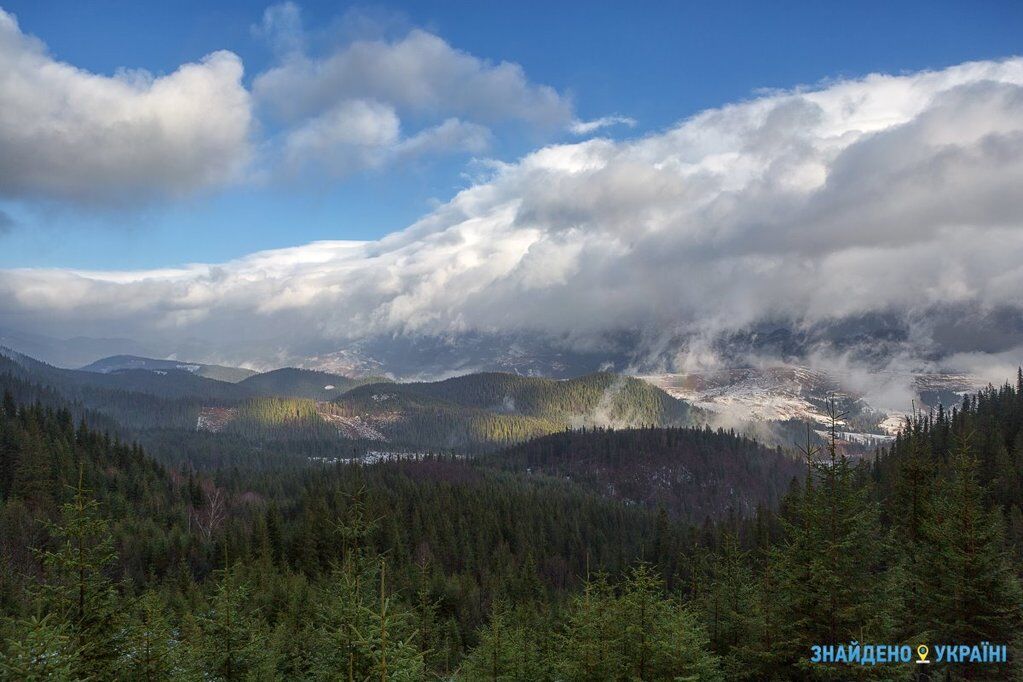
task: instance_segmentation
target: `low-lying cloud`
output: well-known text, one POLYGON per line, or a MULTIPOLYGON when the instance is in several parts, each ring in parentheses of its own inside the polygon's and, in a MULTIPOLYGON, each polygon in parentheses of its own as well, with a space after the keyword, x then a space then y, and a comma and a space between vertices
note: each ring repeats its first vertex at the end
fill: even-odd
MULTIPOLYGON (((406 229, 372 242, 324 242, 252 255, 234 262, 134 273, 19 270, 0 273, 0 325, 14 320, 43 331, 102 329, 105 335, 205 339, 222 349, 243 336, 261 344, 266 358, 316 339, 342 344, 371 336, 531 332, 585 348, 606 334, 626 330, 654 340, 663 330, 676 337, 713 338, 776 319, 801 329, 870 315, 898 317, 939 357, 942 330, 929 324, 935 311, 964 311, 1019 321, 1023 300, 1023 58, 896 76, 879 75, 768 95, 700 113, 663 132, 624 142, 602 139, 546 147, 494 171, 406 229)), ((1006 353, 966 338, 953 352, 1006 353)))

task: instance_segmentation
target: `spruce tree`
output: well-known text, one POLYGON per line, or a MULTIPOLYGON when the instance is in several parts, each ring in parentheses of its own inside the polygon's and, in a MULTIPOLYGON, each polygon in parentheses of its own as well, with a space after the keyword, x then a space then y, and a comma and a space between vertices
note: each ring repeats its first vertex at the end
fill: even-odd
POLYGON ((61 521, 49 527, 55 541, 55 549, 42 552, 46 581, 41 588, 41 602, 44 608, 66 623, 80 662, 76 675, 109 680, 117 671, 122 622, 117 593, 113 584, 103 571, 116 558, 108 524, 99 514, 97 502, 89 497, 82 484, 81 475, 72 500, 61 506, 61 521))
POLYGON ((457 680, 485 680, 509 682, 542 682, 555 679, 553 667, 549 661, 543 657, 538 639, 552 635, 548 627, 539 626, 525 608, 514 608, 502 599, 493 605, 489 623, 479 633, 480 642, 465 659, 458 672, 457 680))
MULTIPOLYGON (((984 490, 977 480, 978 464, 970 449, 968 436, 959 439, 957 449, 950 460, 951 470, 949 479, 943 482, 929 504, 921 530, 920 547, 911 577, 917 602, 910 605, 915 624, 915 634, 920 640, 973 645, 983 641, 1010 646, 1021 631, 1021 587, 1011 567, 1003 541, 1003 520, 999 509, 985 509, 984 490)), ((1000 679, 1007 673, 1002 666, 953 666, 951 673, 980 678, 1000 679)))
POLYGON ((557 663, 561 677, 567 680, 718 680, 723 678, 718 657, 711 652, 706 633, 694 611, 663 593, 663 582, 649 566, 641 564, 633 569, 620 587, 615 589, 599 578, 573 604, 558 653, 557 663))
POLYGON ((127 627, 124 645, 124 655, 121 667, 131 679, 141 682, 193 679, 197 676, 191 668, 191 656, 182 651, 166 613, 162 599, 154 592, 147 592, 138 598, 134 606, 132 617, 127 627))
POLYGON ((80 679, 81 660, 69 627, 53 613, 40 617, 35 616, 19 620, 12 620, 5 624, 4 646, 0 653, 0 680, 31 682, 69 682, 80 679))
POLYGON ((271 651, 267 644, 269 638, 259 618, 248 608, 251 601, 248 586, 239 580, 233 567, 220 570, 220 577, 207 608, 196 621, 202 635, 198 650, 204 662, 206 675, 215 679, 230 682, 249 679, 264 679, 269 677, 273 662, 269 655, 271 651))
POLYGON ((777 646, 790 664, 807 677, 826 679, 847 674, 838 667, 810 664, 811 647, 818 644, 838 644, 859 641, 886 642, 895 634, 895 616, 899 611, 898 574, 889 570, 893 555, 890 541, 880 525, 880 510, 871 497, 869 479, 838 450, 836 431, 841 419, 833 400, 829 403, 830 431, 823 458, 816 448, 807 447, 808 476, 806 482, 787 502, 791 517, 785 521, 785 539, 773 559, 778 569, 778 587, 781 610, 780 637, 777 646))
POLYGON ((749 663, 741 653, 741 649, 756 636, 757 587, 751 567, 749 554, 741 550, 734 534, 727 532, 721 543, 721 547, 711 564, 708 577, 708 587, 701 596, 699 602, 712 649, 723 657, 724 666, 730 678, 735 679, 749 671, 749 663))

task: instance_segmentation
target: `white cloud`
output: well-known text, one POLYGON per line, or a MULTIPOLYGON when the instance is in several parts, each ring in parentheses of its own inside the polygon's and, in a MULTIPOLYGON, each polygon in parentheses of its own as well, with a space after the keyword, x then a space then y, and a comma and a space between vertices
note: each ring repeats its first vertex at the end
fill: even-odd
MULTIPOLYGON (((787 320, 798 327, 868 315, 897 314, 930 351, 1002 353, 1019 343, 970 332, 987 316, 1007 313, 1018 324, 1023 297, 1023 58, 895 77, 876 75, 808 90, 781 92, 698 114, 665 132, 626 142, 599 139, 545 148, 504 166, 404 230, 370 243, 328 242, 259 254, 220 265, 198 265, 170 272, 124 274, 21 270, 0 272, 0 326, 16 319, 40 330, 98 328, 130 336, 199 337, 227 347, 244 337, 263 344, 266 355, 316 339, 351 340, 379 334, 531 331, 566 336, 582 347, 615 330, 640 331, 655 339, 662 330, 711 338, 769 320, 787 320), (952 311, 974 310, 968 323, 957 322, 952 311)), ((366 135, 400 147, 397 126, 380 124, 388 115, 367 105, 366 135)), ((327 122, 319 134, 332 141, 338 133, 327 122)))
POLYGON ((291 176, 308 168, 338 176, 416 156, 482 152, 488 148, 493 137, 492 126, 517 123, 553 132, 572 120, 572 103, 548 86, 531 83, 519 65, 502 61, 496 65, 456 49, 432 33, 417 28, 394 40, 361 38, 346 42, 333 42, 323 55, 308 55, 298 9, 292 2, 268 8, 257 33, 267 38, 280 57, 279 63, 254 79, 253 94, 267 116, 285 128, 283 144, 272 144, 267 164, 274 165, 280 157, 291 176), (366 118, 372 108, 374 124, 366 118))
POLYGON ((337 175, 361 168, 377 166, 384 161, 389 149, 398 143, 400 136, 400 121, 392 107, 370 100, 352 100, 346 101, 288 133, 285 142, 285 159, 294 172, 311 161, 337 175))
POLYGON ((379 168, 398 159, 408 159, 428 154, 457 152, 480 153, 489 147, 492 135, 486 127, 452 118, 407 137, 402 136, 400 119, 391 106, 370 100, 347 100, 325 113, 288 132, 285 136, 283 154, 286 170, 292 174, 298 174, 311 167, 336 178, 361 170, 379 168))
POLYGON ((499 121, 518 120, 540 125, 557 126, 571 120, 571 103, 550 87, 530 83, 520 65, 507 62, 493 64, 454 48, 437 35, 415 28, 400 40, 360 40, 340 46, 322 58, 293 54, 281 64, 259 75, 254 81, 253 92, 259 100, 284 120, 293 121, 317 116, 347 99, 369 99, 387 103, 399 110, 421 115, 460 116, 485 124, 499 121))
POLYGON ((569 130, 572 134, 581 136, 590 134, 604 128, 622 125, 632 128, 637 124, 636 120, 630 117, 614 115, 586 121, 580 120, 574 120, 569 127, 569 130))
POLYGON ((304 32, 302 27, 301 12, 299 6, 293 2, 288 1, 268 7, 264 12, 261 23, 252 27, 252 32, 255 36, 266 40, 277 53, 284 56, 302 52, 305 46, 304 32))
POLYGON ((15 199, 36 198, 92 203, 137 201, 157 197, 172 197, 236 180, 250 156, 249 136, 252 120, 249 94, 241 83, 243 67, 238 57, 227 51, 214 52, 197 63, 186 64, 166 76, 156 77, 144 71, 125 71, 109 77, 91 73, 52 58, 40 41, 21 32, 14 16, 0 9, 0 195, 15 199))
POLYGON ((396 146, 395 152, 405 156, 417 156, 428 153, 453 150, 469 153, 481 153, 489 148, 493 135, 487 127, 455 118, 449 118, 437 125, 423 130, 404 140, 396 146))
POLYGON ((484 152, 495 137, 491 127, 512 122, 555 131, 572 118, 571 103, 550 87, 530 82, 518 64, 488 62, 456 49, 437 36, 416 28, 397 40, 361 38, 331 45, 321 57, 308 54, 307 45, 328 39, 308 40, 297 3, 287 2, 269 7, 252 31, 272 47, 276 65, 255 78, 252 95, 242 83, 242 60, 223 50, 160 77, 141 70, 121 70, 112 77, 91 73, 53 58, 42 42, 22 32, 14 16, 0 9, 0 197, 18 200, 51 200, 81 204, 136 204, 155 199, 173 198, 239 181, 297 176, 311 170, 332 179, 415 157, 484 152), (258 124, 254 104, 260 103, 258 124))

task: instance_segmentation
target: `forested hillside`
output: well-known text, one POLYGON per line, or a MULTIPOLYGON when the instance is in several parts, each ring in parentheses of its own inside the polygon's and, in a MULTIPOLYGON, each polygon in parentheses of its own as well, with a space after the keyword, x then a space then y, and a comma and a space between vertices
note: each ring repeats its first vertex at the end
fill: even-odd
POLYGON ((0 473, 0 567, 4 643, 1 670, 12 679, 70 679, 89 674, 101 679, 207 675, 225 679, 322 676, 340 661, 365 675, 379 669, 384 651, 396 669, 455 673, 494 604, 559 603, 581 586, 588 570, 620 574, 633 560, 646 559, 663 565, 674 582, 693 534, 683 526, 658 522, 654 514, 608 501, 560 482, 525 480, 465 462, 439 459, 376 466, 302 467, 247 473, 234 467, 210 478, 195 472, 169 471, 149 460, 140 450, 75 424, 67 411, 18 405, 7 395, 0 418, 3 469, 0 473), (339 660, 338 639, 362 617, 405 638, 370 638, 339 660))
POLYGON ((281 368, 252 376, 239 383, 257 395, 266 396, 301 398, 324 401, 333 399, 354 387, 368 383, 378 383, 384 380, 378 377, 355 379, 331 373, 295 368, 281 368))
POLYGON ((0 356, 0 391, 8 392, 20 402, 30 403, 38 401, 45 406, 66 408, 77 417, 89 416, 90 423, 101 424, 106 430, 126 433, 132 430, 158 426, 193 429, 199 412, 198 402, 186 399, 171 400, 139 392, 63 383, 44 373, 34 373, 8 358, 0 356))
POLYGON ((338 449, 326 441, 385 441, 393 448, 476 451, 489 450, 565 429, 589 425, 666 426, 689 424, 700 417, 689 406, 641 380, 603 373, 562 381, 497 373, 475 374, 433 383, 395 383, 372 377, 357 379, 321 372, 288 368, 257 374, 235 383, 213 380, 157 361, 153 368, 121 369, 127 359, 113 358, 90 371, 59 369, 10 351, 0 355, 0 383, 11 378, 47 387, 64 400, 113 419, 133 436, 149 441, 168 436, 171 430, 206 431, 243 435, 256 443, 278 440, 319 442, 318 450, 338 449))
MULTIPOLYGON (((691 416, 687 405, 639 379, 603 372, 566 380, 555 380, 504 373, 483 373, 466 375, 438 382, 403 384, 397 387, 400 394, 432 397, 465 407, 474 407, 570 423, 576 427, 594 424, 627 426, 650 424, 668 425, 685 423, 691 416)), ((377 393, 388 388, 367 387, 364 391, 377 393)))
POLYGON ((612 425, 622 427, 651 425, 662 426, 690 424, 696 416, 687 404, 640 380, 607 373, 600 373, 563 381, 498 373, 484 373, 464 376, 433 383, 373 384, 356 388, 334 401, 340 415, 367 419, 391 440, 433 448, 452 448, 492 444, 505 445, 563 430, 591 425, 612 425))
POLYGON ((595 428, 586 430, 563 432, 532 440, 495 455, 495 461, 512 470, 563 478, 610 498, 662 509, 675 516, 701 522, 706 517, 720 518, 729 513, 750 516, 760 507, 774 508, 795 479, 805 474, 805 466, 780 450, 767 448, 750 439, 719 430, 684 428, 648 428, 621 430, 595 428))
POLYGON ((255 439, 320 440, 332 438, 363 439, 385 442, 390 446, 432 451, 452 449, 471 452, 488 450, 567 429, 588 425, 659 426, 690 424, 696 416, 685 403, 640 380, 603 373, 562 381, 495 373, 470 375, 433 383, 372 383, 359 386, 359 381, 301 370, 281 370, 243 380, 238 386, 275 394, 271 397, 237 403, 229 409, 205 408, 199 421, 200 430, 241 434, 255 439), (338 391, 328 380, 352 387, 333 400, 312 402, 315 396, 338 391), (310 398, 283 397, 305 395, 310 398))
POLYGON ((6 351, 0 355, 5 371, 30 377, 35 381, 49 385, 59 390, 70 392, 77 391, 83 396, 96 389, 141 393, 164 399, 179 399, 188 398, 218 402, 232 401, 251 396, 249 392, 235 384, 199 376, 188 371, 177 369, 159 370, 127 369, 104 373, 88 371, 60 369, 16 353, 6 351))
POLYGON ((130 369, 135 369, 152 371, 157 373, 170 370, 181 371, 186 371, 197 376, 230 383, 236 383, 246 378, 257 374, 255 371, 237 367, 186 362, 175 360, 159 359, 128 355, 116 355, 100 359, 80 368, 84 371, 103 373, 107 374, 130 369))
MULTIPOLYGON (((611 679, 905 679, 911 664, 866 666, 810 662, 813 645, 860 643, 1006 644, 1013 657, 1023 615, 1019 565, 1023 552, 1023 375, 1017 385, 989 389, 952 407, 911 419, 891 447, 865 459, 848 459, 832 444, 785 455, 729 433, 680 429, 593 430, 558 433, 490 455, 466 459, 440 456, 372 465, 311 463, 296 442, 259 450, 242 434, 195 434, 175 448, 172 434, 160 444, 169 467, 155 463, 142 449, 76 421, 90 411, 62 403, 60 395, 9 376, 8 383, 33 404, 5 395, 0 416, 0 672, 8 679, 333 679, 339 669, 364 678, 556 680, 611 679), (778 486, 796 480, 776 506, 778 486)), ((932 673, 955 679, 1008 679, 1016 669, 1015 658, 1007 664, 932 664, 932 673)), ((291 419, 292 401, 252 403, 261 425, 291 419)), ((411 391, 401 399, 456 403, 411 391)))

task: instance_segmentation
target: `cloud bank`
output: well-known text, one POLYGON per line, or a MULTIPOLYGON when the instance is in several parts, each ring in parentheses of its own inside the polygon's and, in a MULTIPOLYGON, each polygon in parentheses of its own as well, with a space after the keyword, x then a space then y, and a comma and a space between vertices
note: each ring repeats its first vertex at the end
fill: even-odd
MULTIPOLYGON (((527 333, 555 336, 570 347, 589 348, 605 335, 624 330, 655 340, 664 331, 683 337, 715 338, 778 319, 797 328, 893 314, 911 328, 918 341, 962 354, 1011 352, 1023 300, 1023 58, 899 76, 876 75, 768 95, 700 113, 665 131, 625 142, 602 139, 550 146, 502 166, 414 224, 375 242, 320 242, 256 255, 231 262, 143 272, 16 270, 0 272, 0 325, 16 320, 36 330, 102 330, 103 334, 174 339, 200 338, 224 349, 242 337, 257 345, 267 361, 317 339, 339 344, 375 336, 527 333), (996 342, 967 333, 975 321, 1005 319, 1010 333, 996 342)), ((394 126, 373 129, 374 134, 393 141, 394 126)))

